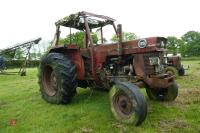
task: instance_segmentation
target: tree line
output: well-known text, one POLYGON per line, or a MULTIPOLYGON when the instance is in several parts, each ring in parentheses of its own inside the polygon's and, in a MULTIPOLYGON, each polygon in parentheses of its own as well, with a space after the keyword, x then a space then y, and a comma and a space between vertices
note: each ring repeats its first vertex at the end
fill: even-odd
MULTIPOLYGON (((181 56, 185 57, 200 56, 200 32, 196 31, 188 31, 188 32, 184 34, 181 38, 178 38, 174 36, 171 36, 167 37, 168 41, 167 47, 168 51, 169 54, 178 55, 176 54, 181 54, 181 56)), ((77 44, 78 46, 82 48, 84 43, 84 38, 85 36, 83 32, 77 32, 71 34, 71 43, 77 44)), ((134 33, 130 32, 123 32, 122 36, 123 40, 123 41, 127 41, 136 39, 140 38, 134 33)), ((64 38, 60 40, 60 44, 69 44, 70 42, 70 35, 67 35, 66 38, 64 38)), ((99 40, 98 41, 97 33, 93 31, 92 36, 94 44, 97 44, 99 40)), ((115 35, 114 34, 110 40, 110 42, 117 42, 118 40, 117 36, 115 35)), ((105 38, 103 38, 105 43, 109 41, 105 38)))
MULTIPOLYGON (((175 55, 180 54, 184 57, 200 56, 200 32, 196 31, 189 31, 179 38, 172 36, 167 37, 168 41, 167 47, 169 55, 170 54, 171 54, 175 55)), ((72 43, 77 45, 81 48, 85 47, 84 46, 85 41, 85 33, 83 32, 77 32, 75 33, 70 34, 72 35, 68 35, 64 38, 60 39, 59 43, 62 45, 68 44, 72 43)), ((32 60, 36 60, 40 59, 45 52, 46 51, 50 48, 50 42, 48 41, 42 41, 41 43, 36 46, 32 48, 30 56, 31 61, 32 60)), ((10 52, 5 55, 4 54, 5 58, 14 58, 15 60, 19 60, 24 59, 24 53, 22 49, 17 49, 16 51, 10 52), (15 52, 15 56, 14 54, 15 52)), ((124 32, 123 31, 122 36, 123 41, 127 41, 137 39, 139 38, 135 33, 131 32, 124 32)), ((98 32, 92 32, 92 37, 94 44, 102 43, 98 36, 97 33, 98 32)), ((110 40, 107 40, 107 38, 103 38, 104 43, 108 43, 117 42, 118 40, 117 36, 115 35, 113 35, 110 40)))
POLYGON ((168 41, 168 46, 167 44, 168 52, 169 53, 170 53, 174 55, 177 55, 179 53, 184 57, 200 56, 200 32, 196 31, 188 31, 188 32, 184 34, 184 35, 180 37, 182 38, 178 38, 174 36, 171 36, 167 37, 168 41))
MULTIPOLYGON (((85 40, 85 33, 81 31, 79 32, 73 33, 70 35, 68 35, 64 38, 60 39, 59 44, 64 45, 68 44, 72 43, 70 44, 75 44, 79 46, 81 48, 85 47, 84 46, 85 40)), ((122 36, 123 41, 127 41, 137 39, 137 37, 135 33, 129 32, 124 32, 123 31, 122 36)), ((92 32, 92 39, 94 44, 99 44, 101 43, 101 39, 98 37, 97 32, 92 32)), ((103 38, 103 42, 106 43, 111 42, 109 43, 114 43, 118 41, 118 39, 116 35, 113 35, 109 41, 108 42, 107 38, 103 38)))

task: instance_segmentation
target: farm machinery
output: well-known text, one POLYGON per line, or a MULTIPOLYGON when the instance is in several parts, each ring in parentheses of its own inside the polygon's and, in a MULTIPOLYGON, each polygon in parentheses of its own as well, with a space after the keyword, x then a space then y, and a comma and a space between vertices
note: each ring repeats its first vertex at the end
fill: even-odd
MULTIPOLYGON (((170 74, 171 75, 180 76, 184 76, 185 74, 185 70, 182 64, 181 63, 181 57, 179 56, 166 56, 165 59, 165 69, 166 73, 170 74)), ((189 69, 189 66, 188 67, 189 69)))
POLYGON ((9 48, 8 48, 1 50, 0 51, 0 72, 3 72, 6 68, 6 63, 5 63, 7 59, 6 58, 8 55, 9 57, 7 58, 12 59, 14 59, 16 54, 16 51, 20 49, 21 51, 22 49, 22 51, 25 56, 24 61, 22 62, 24 62, 20 68, 19 72, 18 72, 21 76, 25 76, 26 74, 26 67, 30 58, 30 50, 34 44, 35 45, 38 44, 40 42, 41 38, 35 38, 37 39, 33 39, 22 43, 19 43, 9 48))
POLYGON ((52 44, 53 46, 45 56, 41 60, 39 70, 39 82, 41 94, 43 99, 50 103, 57 104, 65 104, 70 103, 73 97, 75 96, 77 87, 87 88, 86 87, 103 89, 109 91, 110 95, 111 110, 115 118, 122 122, 131 123, 137 126, 141 124, 145 119, 147 115, 147 104, 144 95, 140 92, 139 88, 146 88, 147 95, 151 100, 164 101, 174 101, 178 94, 178 88, 173 75, 166 74, 164 70, 164 53, 167 41, 167 39, 160 37, 154 37, 135 40, 124 42, 122 39, 122 25, 115 26, 114 19, 105 16, 86 12, 82 11, 71 15, 60 20, 55 23, 56 27, 56 33, 52 44), (84 48, 80 48, 75 44, 71 44, 59 45, 60 33, 61 33, 60 28, 62 27, 72 28, 85 32, 85 37, 84 48), (118 38, 118 43, 105 44, 103 34, 103 28, 108 25, 112 26, 118 38), (93 40, 91 36, 92 30, 97 28, 101 30, 101 44, 94 44, 93 40))
POLYGON ((3 72, 6 68, 5 63, 5 61, 4 57, 0 56, 0 72, 3 72))

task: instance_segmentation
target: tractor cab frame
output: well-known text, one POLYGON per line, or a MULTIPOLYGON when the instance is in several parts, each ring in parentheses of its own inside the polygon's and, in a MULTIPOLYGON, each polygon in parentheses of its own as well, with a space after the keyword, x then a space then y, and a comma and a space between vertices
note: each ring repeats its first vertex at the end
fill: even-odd
MULTIPOLYGON (((94 46, 93 41, 91 35, 91 33, 92 29, 99 28, 100 28, 101 34, 101 41, 102 45, 104 43, 103 34, 103 27, 107 25, 112 25, 116 34, 117 34, 117 30, 114 21, 116 21, 112 18, 102 15, 98 15, 91 13, 83 11, 75 14, 73 14, 60 20, 55 23, 56 27, 56 33, 54 39, 54 45, 58 45, 58 41, 60 36, 60 26, 68 27, 71 29, 72 28, 85 32, 85 46, 84 48, 92 47, 94 46)), ((71 34, 71 30, 70 30, 70 34, 71 34)))

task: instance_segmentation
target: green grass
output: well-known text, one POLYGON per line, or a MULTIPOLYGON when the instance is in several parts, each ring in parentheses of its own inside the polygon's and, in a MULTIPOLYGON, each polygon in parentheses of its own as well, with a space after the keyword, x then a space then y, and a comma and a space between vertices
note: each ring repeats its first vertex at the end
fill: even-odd
POLYGON ((200 58, 200 57, 196 56, 192 57, 181 57, 183 58, 180 60, 184 61, 194 61, 194 60, 198 61, 200 58))
MULTIPOLYGON (((73 133, 71 132, 80 133, 85 132, 104 133, 115 132, 113 133, 134 132, 150 133, 159 132, 200 132, 200 125, 199 127, 200 119, 200 61, 183 61, 184 66, 190 65, 190 69, 186 71, 186 76, 180 77, 177 80, 180 88, 178 98, 173 102, 161 102, 149 101, 147 97, 146 97, 148 104, 148 114, 144 123, 140 127, 135 127, 132 125, 123 124, 114 119, 110 110, 109 96, 107 92, 98 91, 94 91, 87 89, 78 89, 78 93, 73 100, 71 104, 67 105, 55 105, 47 103, 41 98, 37 81, 37 68, 28 69, 27 76, 23 77, 16 75, 0 75, 0 133, 73 133), (16 125, 9 124, 11 120, 16 120, 16 125)), ((11 69, 7 71, 18 71, 18 69, 11 69)), ((146 95, 144 90, 141 91, 146 95)))

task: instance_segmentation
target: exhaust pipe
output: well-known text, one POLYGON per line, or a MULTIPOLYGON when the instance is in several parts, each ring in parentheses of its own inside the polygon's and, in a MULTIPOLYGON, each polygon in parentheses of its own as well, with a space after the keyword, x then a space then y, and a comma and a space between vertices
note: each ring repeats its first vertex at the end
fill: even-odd
POLYGON ((119 64, 121 62, 122 58, 123 51, 121 50, 123 50, 122 47, 122 26, 123 25, 119 24, 117 26, 117 35, 119 40, 117 41, 119 41, 118 44, 118 54, 119 64))

